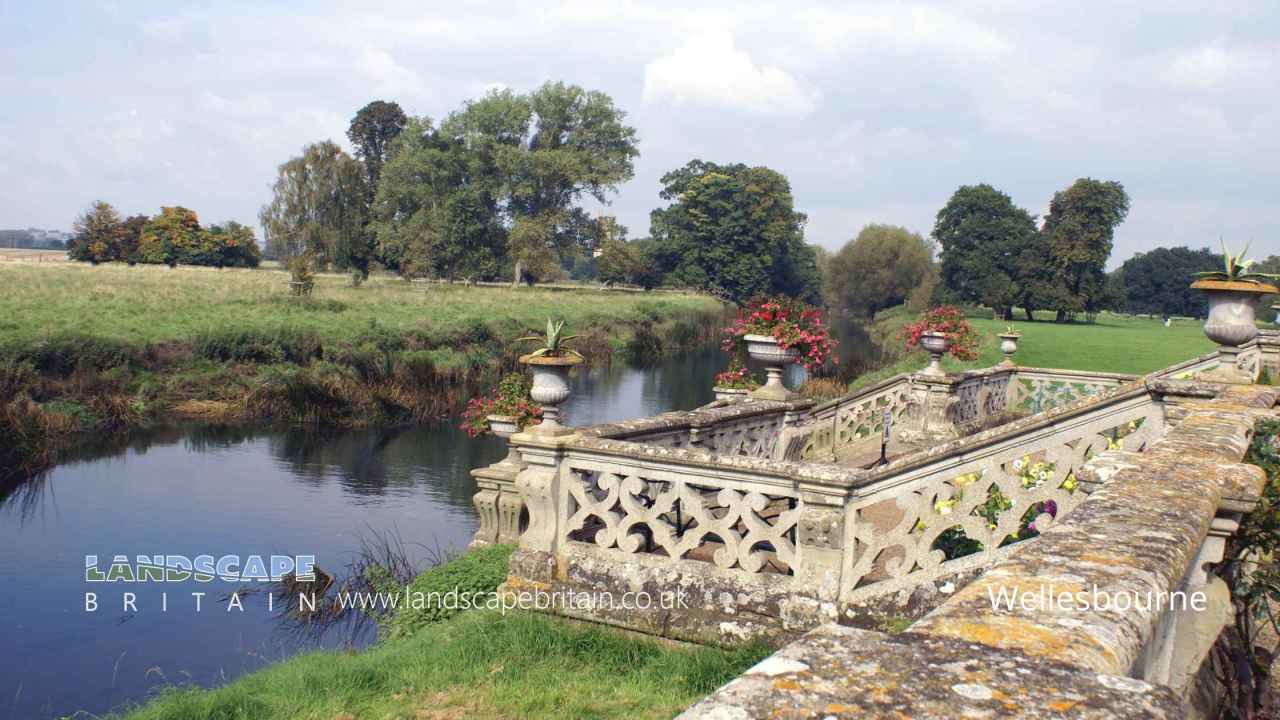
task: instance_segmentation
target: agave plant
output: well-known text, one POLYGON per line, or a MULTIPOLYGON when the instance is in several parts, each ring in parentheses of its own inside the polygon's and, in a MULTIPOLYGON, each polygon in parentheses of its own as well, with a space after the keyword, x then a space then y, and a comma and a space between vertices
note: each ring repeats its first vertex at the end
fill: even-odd
POLYGON ((577 335, 563 335, 566 322, 562 320, 557 323, 548 318, 545 337, 537 336, 527 336, 516 339, 519 341, 540 341, 544 345, 530 353, 530 357, 576 357, 580 359, 584 358, 580 353, 567 347, 567 343, 577 338, 577 335))
POLYGON ((1227 249, 1224 240, 1222 244, 1224 269, 1194 273, 1194 276, 1211 280, 1261 283, 1267 281, 1275 281, 1280 280, 1280 275, 1267 273, 1250 272, 1249 268, 1255 263, 1253 259, 1243 259, 1248 250, 1249 242, 1245 245, 1244 250, 1238 254, 1233 254, 1227 249))

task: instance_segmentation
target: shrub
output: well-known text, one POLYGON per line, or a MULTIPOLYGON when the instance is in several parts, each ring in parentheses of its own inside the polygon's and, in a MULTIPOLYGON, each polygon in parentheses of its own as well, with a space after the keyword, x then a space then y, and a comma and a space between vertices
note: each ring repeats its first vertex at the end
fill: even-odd
POLYGON ((447 593, 455 592, 459 602, 468 597, 473 601, 484 601, 487 594, 495 592, 500 584, 506 580, 508 572, 508 562, 514 546, 498 545, 473 550, 420 574, 408 587, 411 598, 420 593, 427 600, 418 607, 405 603, 386 625, 384 638, 405 637, 430 624, 440 622, 458 614, 455 603, 446 603, 444 599, 447 593))
POLYGON ((9 348, 0 353, 20 362, 28 363, 41 373, 67 377, 79 368, 100 371, 118 367, 142 364, 144 350, 122 340, 71 333, 63 333, 43 339, 33 344, 9 348))
POLYGON ((47 466, 51 460, 51 447, 48 418, 41 408, 25 396, 9 401, 0 401, 0 437, 5 438, 0 444, 0 480, 20 479, 35 473, 47 466))
POLYGON ((271 332, 256 330, 221 330, 202 333, 195 338, 194 351, 197 357, 218 361, 273 363, 285 361, 301 364, 306 364, 322 356, 322 341, 315 331, 289 328, 281 328, 271 332))

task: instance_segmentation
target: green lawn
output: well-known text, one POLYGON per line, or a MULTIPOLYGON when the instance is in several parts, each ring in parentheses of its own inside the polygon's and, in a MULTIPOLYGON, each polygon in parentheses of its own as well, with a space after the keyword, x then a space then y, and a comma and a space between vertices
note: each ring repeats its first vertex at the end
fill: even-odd
POLYGON ((570 326, 588 322, 601 327, 637 316, 719 311, 719 303, 707 297, 669 293, 645 293, 424 285, 380 275, 359 288, 350 287, 347 276, 320 275, 312 298, 300 300, 289 295, 286 272, 268 269, 243 270, 184 267, 105 265, 95 267, 77 263, 57 264, 1 264, 0 273, 0 344, 68 332, 81 333, 140 343, 190 338, 202 332, 233 328, 237 330, 273 330, 282 326, 318 332, 325 340, 349 340, 367 331, 373 322, 390 331, 416 331, 426 336, 444 337, 478 322, 491 326, 501 337, 524 328, 544 326, 548 316, 568 319, 570 326))
MULTIPOLYGON (((988 367, 1001 361, 996 333, 1002 332, 1010 325, 1022 335, 1015 361, 1022 366, 1137 374, 1148 373, 1212 351, 1215 346, 1204 336, 1201 321, 1184 319, 1173 321, 1171 327, 1165 327, 1161 320, 1102 313, 1095 323, 1055 323, 1049 320, 1003 322, 985 318, 969 318, 970 322, 980 334, 979 358, 972 362, 962 363, 950 358, 944 359, 944 367, 949 371, 988 367)), ((850 386, 855 389, 899 373, 919 370, 927 364, 927 355, 921 350, 902 357, 881 370, 858 377, 850 386)), ((900 307, 877 316, 876 333, 895 346, 901 342, 896 339, 896 331, 912 318, 900 307)))
POLYGON ((316 652, 275 664, 216 690, 170 689, 146 706, 127 715, 128 720, 302 720, 518 718, 626 718, 669 718, 737 675, 768 654, 762 647, 730 651, 707 648, 678 648, 596 627, 587 627, 540 615, 476 610, 426 629, 413 636, 356 653, 316 652))

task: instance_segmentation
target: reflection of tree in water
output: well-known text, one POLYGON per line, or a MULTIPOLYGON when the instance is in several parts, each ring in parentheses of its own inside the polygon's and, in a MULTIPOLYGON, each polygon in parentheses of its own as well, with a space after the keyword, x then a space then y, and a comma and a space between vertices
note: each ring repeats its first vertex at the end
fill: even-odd
POLYGON ((877 370, 894 361, 899 355, 891 341, 874 335, 858 318, 845 315, 836 315, 831 318, 833 332, 839 343, 836 352, 839 362, 837 376, 843 382, 850 382, 860 375, 877 370))
POLYGON ((10 479, 0 484, 0 511, 11 512, 16 515, 21 523, 25 523, 36 516, 37 511, 46 500, 46 494, 51 498, 47 501, 52 502, 52 485, 49 481, 49 472, 46 470, 28 478, 22 479, 10 479))
POLYGON ((494 462, 504 454, 501 443, 494 438, 471 439, 450 423, 432 427, 411 427, 353 430, 315 430, 294 429, 269 436, 269 453, 287 467, 295 478, 317 485, 336 480, 352 494, 372 496, 380 495, 393 488, 409 488, 424 484, 451 504, 469 508, 475 488, 469 470, 494 462))

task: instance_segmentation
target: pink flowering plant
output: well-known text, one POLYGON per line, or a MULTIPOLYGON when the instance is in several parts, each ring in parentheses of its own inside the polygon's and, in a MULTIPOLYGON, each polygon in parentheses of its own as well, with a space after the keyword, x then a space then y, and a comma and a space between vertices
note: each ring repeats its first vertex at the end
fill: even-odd
POLYGON ((761 385, 748 369, 740 363, 739 359, 735 357, 727 369, 717 374, 714 379, 714 388, 726 389, 753 390, 761 385))
POLYGON ((531 383, 525 375, 520 373, 510 373, 503 378, 492 395, 470 399, 463 413, 463 421, 460 427, 472 438, 491 432, 488 416, 495 415, 514 417, 518 427, 523 428, 538 424, 542 417, 542 408, 534 403, 529 398, 531 383))
POLYGON ((947 304, 930 309, 913 322, 903 327, 900 334, 908 351, 915 349, 920 343, 921 337, 927 332, 937 332, 946 335, 948 339, 948 353, 959 361, 971 361, 977 359, 978 335, 959 308, 947 304))
POLYGON ((799 361, 809 372, 818 369, 829 360, 834 364, 838 361, 832 354, 837 343, 824 323, 821 310, 794 299, 782 296, 752 300, 746 307, 739 309, 734 324, 726 329, 726 336, 722 346, 725 351, 740 355, 747 335, 761 335, 773 337, 783 349, 796 348, 800 354, 799 361))

